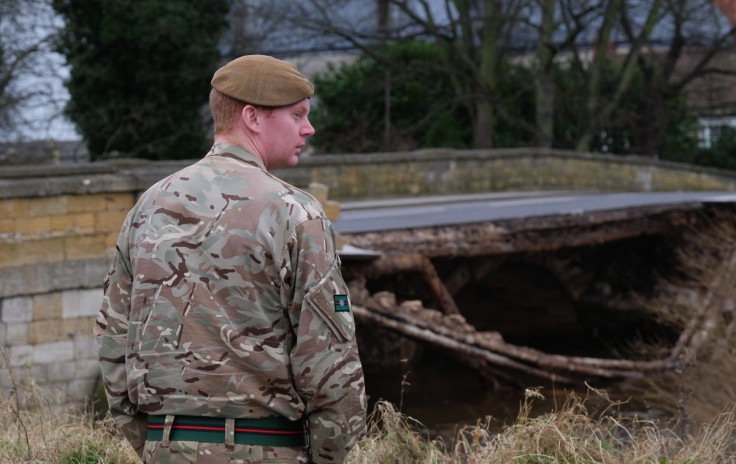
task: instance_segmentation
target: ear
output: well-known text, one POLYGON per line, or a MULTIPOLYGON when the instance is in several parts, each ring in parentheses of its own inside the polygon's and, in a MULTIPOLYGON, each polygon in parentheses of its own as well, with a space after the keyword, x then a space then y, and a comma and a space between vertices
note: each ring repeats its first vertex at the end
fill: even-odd
POLYGON ((249 129, 254 132, 260 132, 260 127, 259 112, 254 106, 250 105, 245 105, 242 110, 240 117, 243 124, 249 129))

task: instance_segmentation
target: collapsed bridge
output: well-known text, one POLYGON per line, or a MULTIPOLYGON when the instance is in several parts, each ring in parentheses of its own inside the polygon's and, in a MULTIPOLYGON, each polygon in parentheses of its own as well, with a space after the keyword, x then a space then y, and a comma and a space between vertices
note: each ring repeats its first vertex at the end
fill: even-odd
MULTIPOLYGON (((575 382, 595 376, 642 375, 642 366, 627 367, 619 348, 635 342, 640 334, 667 342, 661 354, 625 357, 631 361, 651 361, 654 367, 669 366, 668 355, 690 350, 715 330, 733 330, 733 298, 730 293, 707 289, 729 285, 725 243, 731 243, 733 234, 709 247, 707 254, 693 244, 722 221, 720 212, 731 212, 732 203, 713 201, 706 192, 691 201, 680 197, 677 203, 611 205, 608 209, 588 207, 577 194, 538 195, 534 191, 585 190, 616 192, 736 191, 734 172, 637 157, 526 148, 522 149, 463 150, 437 149, 410 152, 305 156, 296 167, 273 173, 291 184, 320 194, 329 216, 352 248, 343 249, 343 269, 353 284, 362 358, 382 368, 416 360, 435 361, 434 347, 472 365, 491 380, 503 376, 516 381, 523 374, 538 378, 563 377, 575 382), (659 297, 663 287, 660 277, 683 280, 671 315, 653 312, 637 298, 659 297), (683 269, 682 250, 719 260, 683 269), (682 278, 697 269, 712 269, 725 280, 682 278), (400 204, 375 199, 409 197, 400 204), (597 371, 587 366, 589 358, 602 367, 597 371), (380 324, 367 318, 385 316, 380 324), (334 219, 329 210, 343 212, 334 219), (463 197, 438 197, 463 193, 463 197)), ((60 391, 72 402, 86 402, 100 379, 92 328, 101 303, 102 284, 121 225, 138 195, 160 179, 190 164, 192 160, 154 162, 120 158, 91 163, 32 164, 0 167, 0 368, 11 369, 14 375, 0 375, 0 394, 8 394, 27 383, 60 391)), ((612 202, 620 197, 600 196, 612 202)))
POLYGON ((736 298, 736 252, 733 241, 722 241, 696 255, 712 257, 719 269, 706 280, 690 274, 703 264, 685 260, 683 251, 696 245, 694 238, 733 220, 736 195, 721 192, 596 194, 532 193, 473 195, 344 204, 335 228, 345 244, 341 250, 344 276, 349 280, 364 362, 387 366, 410 362, 428 345, 439 349, 476 369, 488 382, 540 379, 571 385, 591 380, 635 379, 657 370, 672 369, 686 352, 696 351, 715 326, 736 324, 732 315, 736 298), (677 317, 662 315, 650 303, 663 298, 680 301, 677 317), (640 341, 658 343, 657 351, 625 355, 640 341), (682 306, 683 294, 690 300, 682 306))

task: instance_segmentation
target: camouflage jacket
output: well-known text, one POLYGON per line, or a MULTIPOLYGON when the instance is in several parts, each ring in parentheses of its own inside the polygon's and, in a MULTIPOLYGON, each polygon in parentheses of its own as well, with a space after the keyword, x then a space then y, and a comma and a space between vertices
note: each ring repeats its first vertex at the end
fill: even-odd
POLYGON ((239 418, 282 417, 307 420, 310 439, 310 457, 313 462, 340 462, 364 431, 366 402, 362 367, 359 358, 347 288, 340 271, 332 227, 317 199, 269 174, 258 157, 237 146, 217 144, 202 160, 162 180, 145 192, 126 218, 117 242, 117 251, 104 285, 104 300, 93 331, 100 345, 99 357, 111 411, 119 427, 137 450, 141 451, 145 440, 147 415, 181 414, 239 418))

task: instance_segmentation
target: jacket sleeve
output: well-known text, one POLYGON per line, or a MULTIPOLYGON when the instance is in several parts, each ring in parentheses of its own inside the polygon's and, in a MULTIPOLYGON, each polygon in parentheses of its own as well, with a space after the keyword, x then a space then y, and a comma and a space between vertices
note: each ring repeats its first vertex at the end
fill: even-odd
POLYGON ((347 288, 339 268, 340 262, 334 246, 334 233, 328 220, 321 218, 309 220, 299 225, 288 246, 292 270, 293 298, 290 315, 296 336, 296 341, 291 353, 292 372, 296 390, 305 403, 310 440, 310 461, 316 463, 342 463, 349 451, 365 431, 366 402, 363 372, 355 337, 355 326, 347 288))
MULTIPOLYGON (((132 273, 127 251, 127 234, 121 233, 110 270, 104 281, 104 297, 94 328, 94 334, 99 346, 98 357, 110 412, 117 426, 139 455, 142 456, 147 432, 147 415, 138 412, 137 406, 129 396, 126 367, 126 350, 132 286, 132 273)), ((122 228, 125 232, 128 221, 122 228)))

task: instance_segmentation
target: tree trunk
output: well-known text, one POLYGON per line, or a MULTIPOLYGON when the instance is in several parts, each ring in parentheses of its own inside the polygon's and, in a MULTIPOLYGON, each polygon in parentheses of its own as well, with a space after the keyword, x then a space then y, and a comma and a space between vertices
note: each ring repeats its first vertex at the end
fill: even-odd
POLYGON ((495 113, 491 100, 497 93, 497 50, 498 32, 494 21, 498 8, 495 0, 486 0, 484 3, 482 32, 481 36, 480 89, 480 95, 475 105, 476 117, 474 131, 474 148, 492 148, 496 122, 495 113))
POLYGON ((595 55, 591 64, 588 83, 586 105, 586 116, 582 121, 583 129, 577 144, 577 151, 589 151, 593 139, 594 133, 598 128, 595 120, 597 116, 601 98, 601 81, 612 29, 621 10, 621 0, 608 0, 604 14, 603 20, 596 39, 597 41, 594 48, 595 55))
POLYGON ((473 131, 473 146, 478 149, 493 148, 494 116, 492 105, 487 101, 478 101, 475 105, 476 116, 473 131))
POLYGON ((536 82, 536 125, 533 146, 544 148, 551 148, 553 139, 554 125, 554 69, 552 61, 554 55, 550 46, 554 32, 554 16, 557 0, 544 0, 542 7, 542 18, 540 30, 540 40, 538 50, 539 69, 536 82))
POLYGON ((606 49, 610 40, 610 34, 615 16, 619 11, 622 5, 621 0, 611 0, 607 7, 596 50, 596 55, 592 64, 587 108, 588 114, 586 129, 582 134, 577 147, 578 151, 588 151, 595 132, 600 129, 599 121, 607 120, 618 105, 623 95, 629 87, 637 62, 641 50, 650 36, 657 22, 661 19, 660 12, 663 0, 654 0, 647 15, 646 20, 639 35, 632 41, 629 52, 622 66, 621 74, 612 94, 608 101, 601 103, 602 98, 600 88, 606 49))

